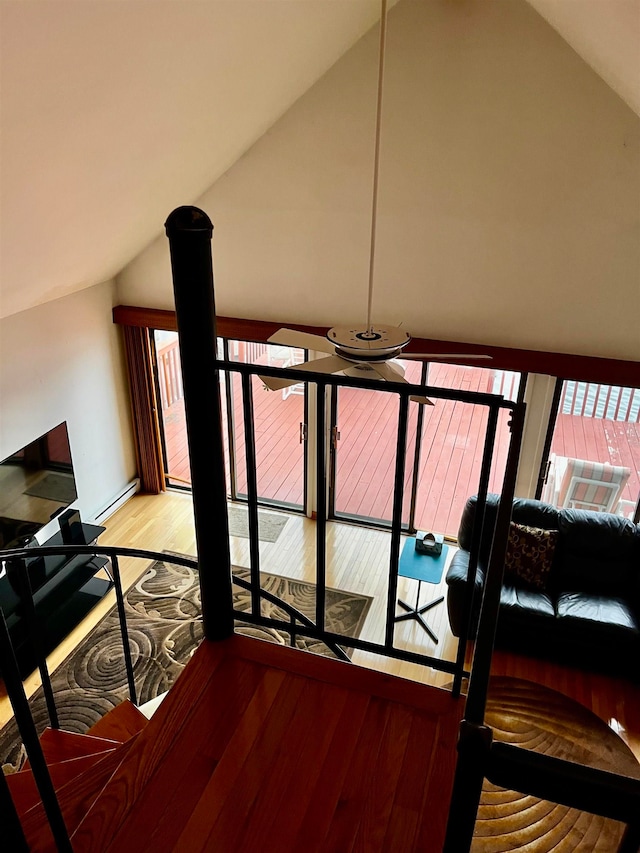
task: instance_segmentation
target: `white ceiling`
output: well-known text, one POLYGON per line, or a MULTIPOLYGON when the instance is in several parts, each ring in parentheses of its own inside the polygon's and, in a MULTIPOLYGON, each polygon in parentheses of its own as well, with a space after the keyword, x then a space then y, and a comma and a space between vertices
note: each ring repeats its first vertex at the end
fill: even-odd
POLYGON ((191 203, 229 167, 373 24, 379 11, 377 0, 205 0, 126 0, 3 2, 0 37, 2 98, 1 311, 3 317, 113 277, 162 230, 162 220, 176 205, 191 203))
MULTIPOLYGON (((192 203, 262 136, 280 116, 374 24, 379 14, 379 0, 107 0, 80 3, 75 0, 2 0, 0 7, 1 154, 0 315, 4 317, 112 278, 163 230, 160 219, 178 205, 192 203)), ((634 111, 640 115, 640 0, 528 0, 634 111)))
POLYGON ((640 116, 640 0, 527 0, 568 43, 636 113, 640 116))

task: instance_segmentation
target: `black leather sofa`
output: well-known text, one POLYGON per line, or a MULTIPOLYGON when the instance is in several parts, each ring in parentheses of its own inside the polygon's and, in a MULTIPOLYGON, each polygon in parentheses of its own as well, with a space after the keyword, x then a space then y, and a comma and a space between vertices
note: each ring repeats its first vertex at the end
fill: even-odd
MULTIPOLYGON (((558 532, 550 571, 544 589, 535 589, 506 576, 503 580, 495 645, 563 662, 624 674, 640 681, 640 526, 622 517, 605 513, 558 508, 536 500, 514 499, 511 522, 558 532)), ((477 495, 467 501, 460 523, 458 535, 459 550, 455 553, 446 576, 448 617, 454 636, 461 636, 464 622, 468 570, 477 495)), ((474 605, 470 623, 469 639, 475 638, 484 581, 495 527, 499 496, 490 494, 487 500, 475 581, 474 605)))

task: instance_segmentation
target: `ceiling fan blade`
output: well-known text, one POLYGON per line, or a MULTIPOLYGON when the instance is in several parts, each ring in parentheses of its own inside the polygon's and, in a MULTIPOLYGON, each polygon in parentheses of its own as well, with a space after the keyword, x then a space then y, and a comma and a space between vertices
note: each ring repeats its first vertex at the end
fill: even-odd
POLYGON ((382 377, 388 381, 406 382, 404 375, 404 370, 398 365, 397 367, 389 362, 370 362, 366 364, 382 377))
POLYGON ((422 405, 426 405, 433 406, 435 405, 432 400, 426 397, 422 396, 415 395, 411 395, 409 398, 410 400, 422 405))
POLYGON ((456 353, 416 353, 411 352, 403 354, 399 357, 405 360, 410 360, 414 359, 434 361, 439 360, 451 360, 455 359, 476 360, 493 360, 492 356, 484 354, 456 353))
POLYGON ((325 338, 321 336, 285 328, 281 328, 267 339, 269 343, 279 344, 311 350, 334 354, 336 348, 325 338))
MULTIPOLYGON (((369 366, 383 378, 388 381, 405 383, 409 384, 402 373, 394 366, 387 362, 370 362, 369 366)), ((424 396, 412 395, 409 399, 420 404, 434 406, 433 402, 424 396)))
MULTIPOLYGON (((295 366, 295 371, 303 371, 311 373, 320 373, 331 374, 336 373, 351 365, 351 362, 338 356, 334 355, 325 358, 313 359, 295 366)), ((279 390, 298 383, 302 380, 298 378, 289 379, 282 377, 260 376, 261 381, 271 390, 279 390)))

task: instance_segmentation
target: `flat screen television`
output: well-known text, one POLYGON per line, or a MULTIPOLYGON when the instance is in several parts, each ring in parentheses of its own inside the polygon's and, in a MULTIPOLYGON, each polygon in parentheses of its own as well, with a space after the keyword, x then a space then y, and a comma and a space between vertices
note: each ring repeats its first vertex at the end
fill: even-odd
POLYGON ((63 422, 9 456, 0 462, 0 549, 20 547, 38 531, 77 499, 77 493, 66 421, 63 422))

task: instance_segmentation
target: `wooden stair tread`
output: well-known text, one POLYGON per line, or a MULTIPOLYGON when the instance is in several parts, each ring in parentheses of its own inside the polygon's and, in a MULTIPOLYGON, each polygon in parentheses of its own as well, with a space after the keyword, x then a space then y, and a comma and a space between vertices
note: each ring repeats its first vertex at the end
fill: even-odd
POLYGON ((128 698, 109 711, 95 724, 87 731, 87 735, 124 742, 144 728, 148 722, 147 718, 128 698))
POLYGON ((447 692, 349 664, 235 635, 220 643, 203 642, 164 701, 71 837, 76 853, 191 851, 214 849, 239 851, 389 849, 402 851, 441 849, 455 764, 457 733, 464 706, 447 692))
MULTIPOLYGON (((80 734, 48 728, 41 734, 40 741, 54 788, 57 790, 91 767, 119 744, 125 742, 142 730, 149 720, 130 700, 125 700, 108 712, 84 734, 80 734), (74 756, 56 761, 55 759, 67 754, 74 756)), ((21 771, 8 775, 7 781, 15 806, 21 815, 40 802, 40 795, 28 762, 21 771)))
MULTIPOLYGON (((134 735, 127 741, 108 751, 93 757, 97 760, 93 765, 60 787, 56 792, 58 800, 69 834, 71 835, 120 764, 133 746, 138 735, 134 735)), ((30 849, 33 853, 54 851, 54 848, 44 808, 40 802, 26 812, 22 821, 24 833, 30 849)))
MULTIPOLYGON (((40 802, 40 795, 31 769, 25 769, 7 776, 6 780, 15 806, 19 814, 23 815, 26 811, 40 802)), ((101 760, 110 750, 103 752, 82 756, 53 764, 48 767, 53 786, 57 790, 101 760)))
MULTIPOLYGON (((89 735, 70 732, 64 730, 46 727, 40 736, 40 742, 47 765, 51 765, 83 756, 111 750, 119 745, 119 741, 89 735)), ((30 769, 30 764, 27 760, 22 769, 26 770, 30 769)))
MULTIPOLYGON (((148 722, 147 717, 127 699, 109 711, 84 735, 58 729, 46 728, 39 739, 48 766, 52 784, 56 791, 82 774, 119 745, 140 732, 148 722), (73 757, 56 760, 63 755, 73 755, 73 757)), ((30 809, 40 803, 40 793, 29 765, 26 761, 23 769, 7 776, 7 783, 18 814, 23 815, 30 809)))

